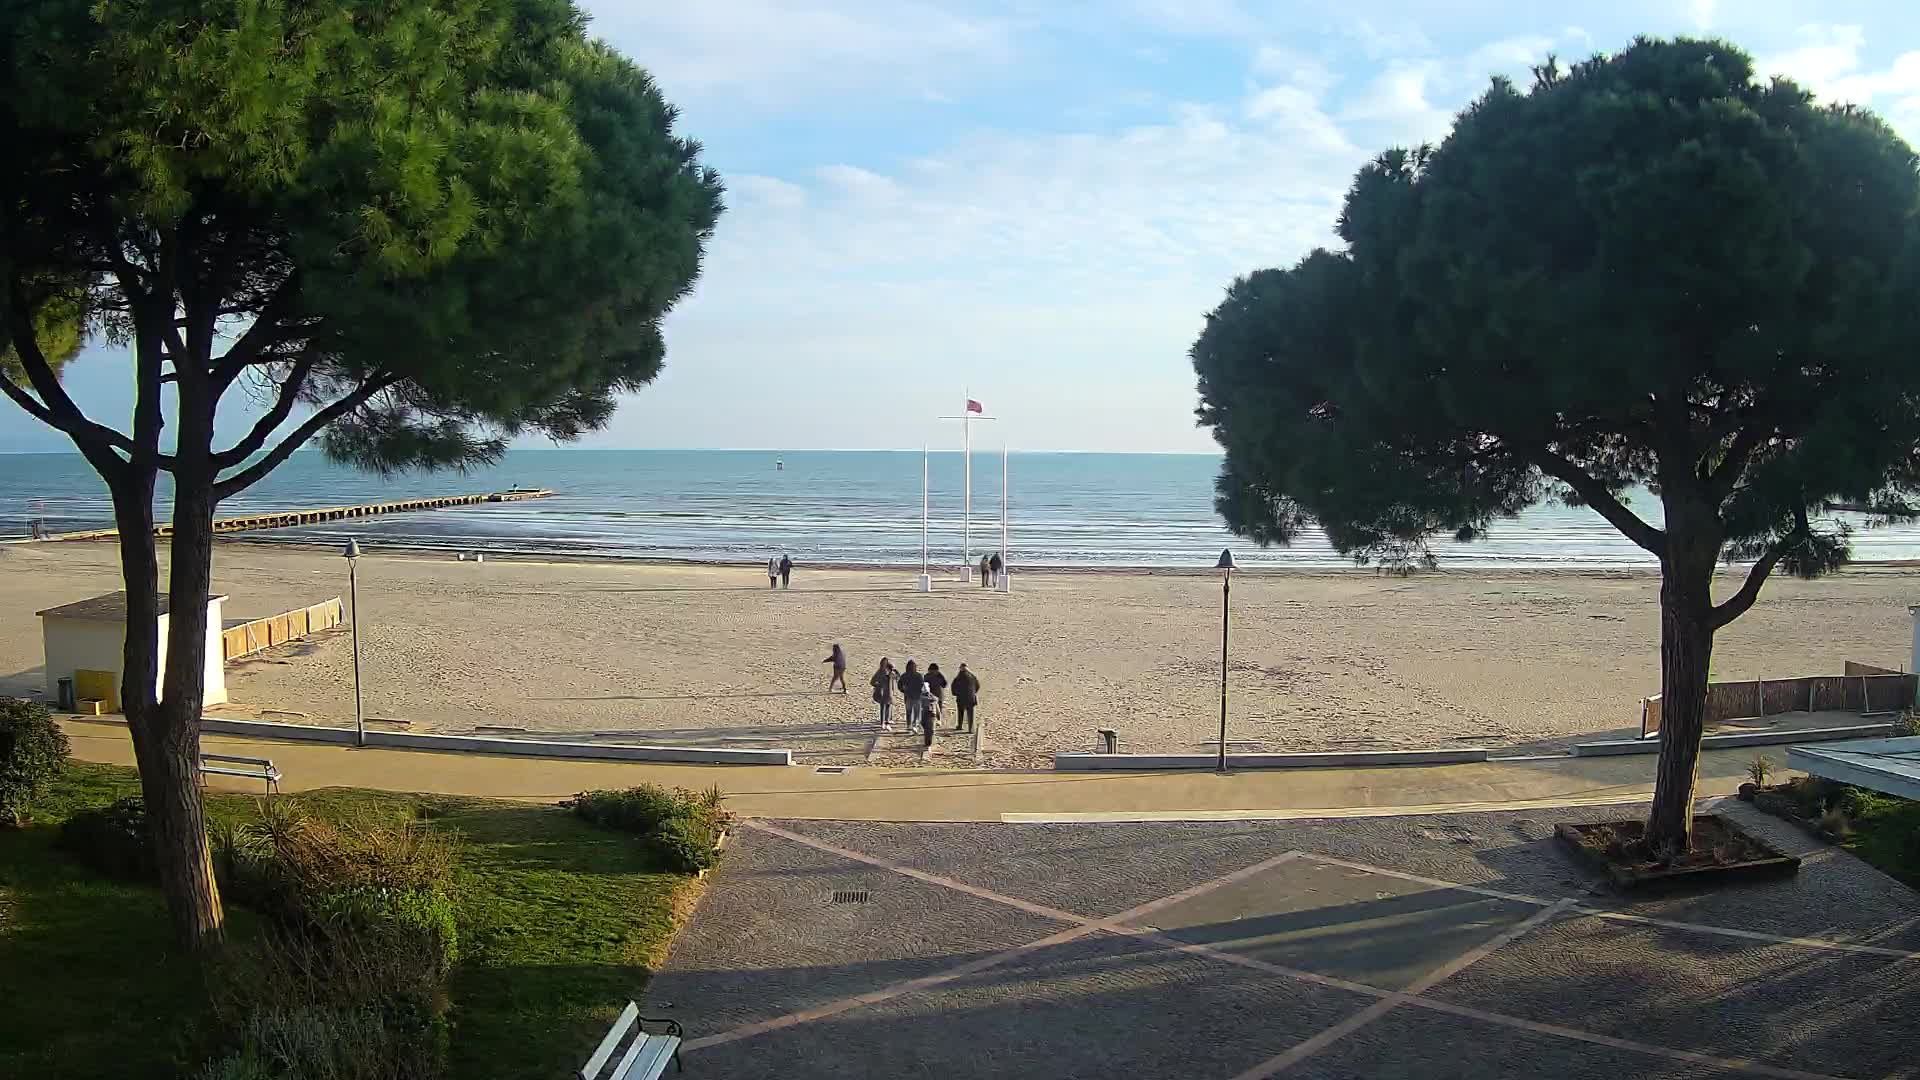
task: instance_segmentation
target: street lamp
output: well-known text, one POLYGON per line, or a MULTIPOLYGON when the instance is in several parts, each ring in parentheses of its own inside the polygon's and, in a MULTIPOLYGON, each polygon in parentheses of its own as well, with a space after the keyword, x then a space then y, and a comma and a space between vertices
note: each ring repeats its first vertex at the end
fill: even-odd
POLYGON ((1236 567, 1235 561, 1230 549, 1223 549, 1215 566, 1222 573, 1223 599, 1222 617, 1220 717, 1218 762, 1217 771, 1224 774, 1226 770, 1227 721, 1228 695, 1227 683, 1228 665, 1228 640, 1231 574, 1236 567))
POLYGON ((357 539, 348 538, 343 554, 349 565, 351 618, 356 724, 356 747, 365 747, 365 736, 361 683, 360 653, 357 630, 358 616, 356 561, 361 554, 357 539))

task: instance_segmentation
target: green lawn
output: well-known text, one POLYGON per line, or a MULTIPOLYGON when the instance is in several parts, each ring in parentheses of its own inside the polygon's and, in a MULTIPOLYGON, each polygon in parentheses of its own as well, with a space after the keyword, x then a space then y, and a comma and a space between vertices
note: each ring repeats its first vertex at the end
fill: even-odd
MULTIPOLYGON (((551 1078, 577 1069, 622 1005, 639 994, 697 893, 693 878, 654 871, 634 837, 589 827, 556 808, 485 800, 331 789, 291 796, 317 816, 345 818, 369 815, 423 818, 461 835, 463 842, 456 884, 461 956, 452 980, 452 1076, 551 1078)), ((174 1076, 207 1055, 196 965, 171 950, 159 894, 153 888, 102 880, 53 847, 58 823, 74 811, 139 792, 132 769, 75 763, 49 797, 36 805, 34 827, 0 834, 0 968, 6 989, 0 1007, 0 1077, 174 1076)), ((209 797, 209 816, 240 819, 252 813, 254 797, 216 794, 209 797)), ((229 907, 232 942, 243 948, 255 929, 248 913, 229 907)))
POLYGON ((1850 851, 1894 878, 1920 889, 1920 802, 1871 795, 1859 803, 1860 812, 1851 819, 1854 832, 1843 844, 1850 851))

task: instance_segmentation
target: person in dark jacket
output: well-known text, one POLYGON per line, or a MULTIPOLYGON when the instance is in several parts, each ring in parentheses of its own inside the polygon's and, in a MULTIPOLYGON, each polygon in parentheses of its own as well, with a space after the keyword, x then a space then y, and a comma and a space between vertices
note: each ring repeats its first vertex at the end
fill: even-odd
POLYGON ((870 681, 872 688, 872 699, 879 707, 879 723, 882 730, 890 730, 891 711, 894 680, 894 670, 889 658, 883 657, 870 681))
POLYGON ((955 732, 974 729, 974 719, 980 685, 978 679, 963 662, 951 682, 951 688, 957 708, 957 724, 955 732))
POLYGON ((916 661, 910 659, 896 682, 906 708, 906 729, 910 734, 919 728, 923 712, 922 696, 925 682, 924 677, 918 670, 916 661))
POLYGON ((832 664, 828 688, 830 693, 837 684, 843 695, 847 691, 845 676, 847 665, 847 659, 840 643, 834 643, 829 656, 821 662, 832 664))
POLYGON ((986 588, 991 586, 990 575, 990 564, 989 557, 983 554, 980 560, 978 568, 981 587, 986 588))
POLYGON ((991 577, 996 587, 1005 565, 1000 554, 996 552, 990 556, 988 566, 991 577))
POLYGON ((930 707, 925 719, 925 724, 930 738, 936 723, 943 718, 944 710, 945 693, 948 686, 948 680, 945 674, 941 672, 937 663, 930 662, 925 673, 925 685, 930 707))
POLYGON ((778 564, 778 570, 782 588, 790 588, 790 580, 794 564, 790 557, 783 553, 778 564))

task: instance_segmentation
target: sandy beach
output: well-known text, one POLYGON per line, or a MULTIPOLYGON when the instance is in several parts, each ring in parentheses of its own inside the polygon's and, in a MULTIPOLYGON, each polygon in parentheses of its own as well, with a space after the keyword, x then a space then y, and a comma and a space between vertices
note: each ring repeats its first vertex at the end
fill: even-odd
MULTIPOLYGON (((1054 751, 1093 749, 1096 728, 1117 728, 1124 751, 1211 748, 1218 729, 1220 586, 1213 577, 1138 573, 1021 574, 1009 596, 949 581, 932 597, 913 592, 908 571, 798 571, 791 591, 770 592, 758 568, 492 561, 482 564, 374 552, 359 563, 365 712, 410 721, 410 731, 464 732, 489 726, 633 741, 786 746, 807 762, 911 761, 919 740, 897 735, 875 742, 865 680, 880 657, 969 665, 981 676, 986 765, 1041 766, 1054 751), (850 654, 852 695, 826 695, 824 657, 835 640, 850 654)), ((1234 591, 1229 737, 1236 749, 1346 749, 1476 745, 1551 750, 1583 737, 1637 733, 1640 698, 1658 690, 1657 579, 1644 573, 1441 572, 1402 578, 1355 572, 1236 575, 1234 591)), ((1754 610, 1719 635, 1714 667, 1717 679, 1837 673, 1847 658, 1898 667, 1909 659, 1909 602, 1920 596, 1920 568, 1864 566, 1823 581, 1773 580, 1754 610)), ((44 679, 37 610, 120 588, 113 547, 99 543, 0 545, 0 694, 39 690, 44 679)), ((350 640, 341 631, 229 665, 230 716, 338 724, 353 718, 350 640)), ((226 542, 216 549, 216 582, 231 620, 256 617, 346 594, 346 564, 332 551, 226 542)), ((943 737, 934 764, 971 763, 971 740, 943 737)))

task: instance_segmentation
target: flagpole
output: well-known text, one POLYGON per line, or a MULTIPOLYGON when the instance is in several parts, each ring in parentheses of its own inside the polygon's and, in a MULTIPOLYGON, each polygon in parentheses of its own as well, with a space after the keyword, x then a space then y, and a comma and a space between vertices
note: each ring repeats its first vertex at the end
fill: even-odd
POLYGON ((1000 557, 1002 566, 998 579, 997 589, 1002 592, 1011 592, 1010 582, 1011 562, 1009 546, 1008 483, 1008 445, 1003 444, 1001 499, 1000 557))
POLYGON ((928 570, 929 547, 928 542, 928 532, 930 489, 930 448, 923 444, 923 495, 921 573, 918 580, 918 591, 931 592, 931 579, 928 570))
POLYGON ((962 414, 963 426, 964 485, 963 506, 963 571, 962 580, 971 582, 973 566, 971 559, 970 540, 971 512, 971 462, 970 425, 972 416, 970 390, 964 390, 965 397, 962 414))

